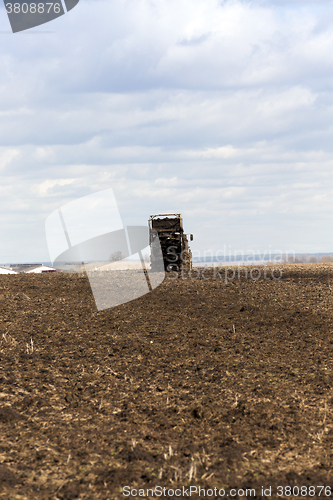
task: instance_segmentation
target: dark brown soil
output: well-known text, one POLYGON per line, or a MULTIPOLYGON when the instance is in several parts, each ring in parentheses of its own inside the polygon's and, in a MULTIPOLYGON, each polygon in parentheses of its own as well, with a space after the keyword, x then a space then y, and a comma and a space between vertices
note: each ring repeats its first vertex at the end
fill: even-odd
POLYGON ((0 498, 28 500, 123 499, 122 486, 145 490, 159 485, 168 489, 193 486, 216 489, 255 488, 257 498, 263 498, 260 488, 272 486, 272 498, 276 498, 277 486, 333 486, 330 472, 333 460, 333 302, 332 265, 282 265, 282 279, 246 279, 244 274, 227 283, 211 270, 205 272, 206 279, 167 279, 153 292, 130 303, 97 313, 87 278, 83 275, 60 274, 0 276, 0 498))

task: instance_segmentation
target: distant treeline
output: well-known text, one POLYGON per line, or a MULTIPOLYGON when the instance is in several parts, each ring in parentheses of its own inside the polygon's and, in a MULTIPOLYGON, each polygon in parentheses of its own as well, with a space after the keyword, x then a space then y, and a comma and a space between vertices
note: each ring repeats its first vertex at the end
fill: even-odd
POLYGON ((293 252, 282 252, 278 254, 263 252, 263 254, 242 254, 241 256, 239 252, 234 255, 222 255, 214 256, 216 255, 204 256, 193 256, 193 262, 197 264, 205 262, 230 263, 236 263, 240 262, 242 263, 249 262, 249 264, 256 261, 264 262, 297 263, 325 263, 333 262, 333 253, 297 254, 293 252))
POLYGON ((284 262, 291 263, 333 263, 333 255, 326 255, 320 256, 305 254, 301 254, 303 255, 290 255, 286 261, 284 262))

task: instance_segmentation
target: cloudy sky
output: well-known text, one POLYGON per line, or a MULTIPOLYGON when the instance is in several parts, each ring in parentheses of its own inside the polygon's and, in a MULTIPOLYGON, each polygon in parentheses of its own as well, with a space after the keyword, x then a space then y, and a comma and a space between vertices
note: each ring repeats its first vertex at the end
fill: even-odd
POLYGON ((183 214, 186 231, 194 234, 193 249, 196 253, 230 251, 258 251, 333 252, 333 3, 328 1, 282 0, 82 0, 71 12, 47 24, 22 33, 12 34, 5 10, 0 6, 0 262, 49 261, 44 225, 47 216, 65 203, 106 188, 113 188, 124 223, 145 225, 150 213, 179 212, 183 214))

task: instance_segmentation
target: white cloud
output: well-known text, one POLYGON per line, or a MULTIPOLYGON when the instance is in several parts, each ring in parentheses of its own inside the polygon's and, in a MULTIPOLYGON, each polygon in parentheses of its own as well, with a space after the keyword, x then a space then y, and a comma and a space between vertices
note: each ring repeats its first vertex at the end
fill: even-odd
POLYGON ((19 155, 19 151, 17 149, 11 148, 0 148, 0 171, 4 169, 9 166, 15 157, 19 155))
POLYGON ((47 180, 35 186, 32 186, 32 190, 35 190, 37 194, 41 197, 45 197, 50 195, 50 190, 56 186, 64 186, 73 184, 75 181, 75 179, 58 179, 54 180, 47 180))

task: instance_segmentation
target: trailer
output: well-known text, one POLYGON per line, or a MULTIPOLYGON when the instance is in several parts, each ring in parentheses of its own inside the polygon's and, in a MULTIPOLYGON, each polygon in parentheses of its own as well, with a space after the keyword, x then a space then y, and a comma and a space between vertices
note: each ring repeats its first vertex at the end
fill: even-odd
MULTIPOLYGON (((149 226, 149 241, 151 253, 151 269, 154 271, 157 266, 157 261, 160 254, 158 246, 155 242, 159 242, 163 257, 165 271, 168 272, 174 271, 178 272, 182 271, 189 272, 192 268, 192 254, 189 245, 188 238, 183 228, 183 220, 181 214, 161 214, 151 215, 148 222, 149 226)), ((190 242, 194 239, 191 233, 189 236, 190 242)))

